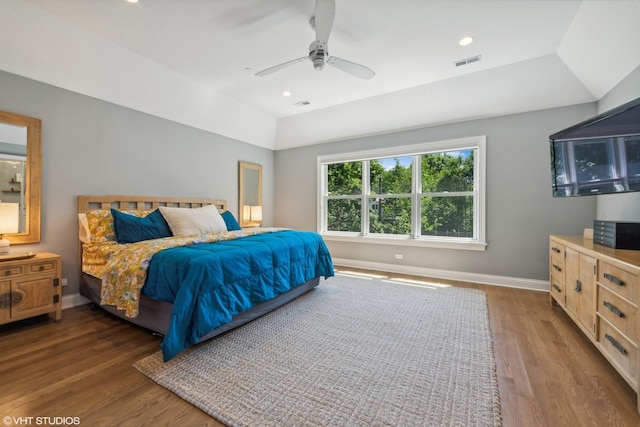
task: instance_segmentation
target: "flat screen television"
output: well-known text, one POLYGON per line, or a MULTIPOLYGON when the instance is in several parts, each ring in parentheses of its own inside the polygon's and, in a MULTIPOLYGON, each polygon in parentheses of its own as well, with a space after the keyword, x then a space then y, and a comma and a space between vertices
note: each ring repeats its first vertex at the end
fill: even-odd
POLYGON ((550 136, 552 183, 553 197, 559 197, 594 195, 640 191, 640 98, 635 100, 550 136))

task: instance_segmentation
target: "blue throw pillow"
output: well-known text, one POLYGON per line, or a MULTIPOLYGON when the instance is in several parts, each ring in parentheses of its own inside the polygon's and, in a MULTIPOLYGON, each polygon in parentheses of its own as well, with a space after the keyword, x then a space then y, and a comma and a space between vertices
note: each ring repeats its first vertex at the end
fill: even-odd
POLYGON ((230 211, 225 211, 225 212, 221 214, 222 218, 223 218, 226 225, 228 231, 232 231, 241 230, 241 228, 233 215, 230 211))
POLYGON ((138 217, 124 213, 111 208, 111 213, 114 219, 114 230, 118 243, 132 243, 140 241, 172 236, 172 232, 158 208, 144 217, 138 217))

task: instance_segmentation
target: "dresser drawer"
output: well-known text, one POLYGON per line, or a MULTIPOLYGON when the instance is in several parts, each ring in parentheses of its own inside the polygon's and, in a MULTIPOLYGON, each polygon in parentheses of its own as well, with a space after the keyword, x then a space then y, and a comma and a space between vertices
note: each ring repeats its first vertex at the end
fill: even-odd
POLYGON ((565 303, 565 286, 564 281, 560 281, 555 275, 550 275, 550 292, 552 297, 562 305, 566 304, 565 303))
POLYGON ((19 276, 23 274, 24 274, 24 266, 22 265, 13 265, 15 266, 0 267, 0 279, 5 278, 9 278, 19 276))
POLYGON ((550 273, 557 281, 564 285, 565 283, 565 261, 560 262, 553 258, 551 258, 550 273))
POLYGON ((622 269, 601 260, 598 267, 598 282, 629 300, 634 304, 638 304, 638 277, 622 269))
POLYGON ((553 240, 550 240, 550 253, 551 257, 560 261, 564 261, 565 257, 565 246, 553 240))
POLYGON ((565 281, 565 246, 558 243, 554 241, 550 241, 550 274, 555 277, 555 281, 560 284, 564 285, 565 281))
POLYGON ((28 265, 27 274, 35 274, 49 272, 56 271, 56 261, 44 261, 42 262, 36 263, 28 265))
POLYGON ((610 323, 620 330, 624 334, 635 343, 638 343, 638 325, 637 309, 627 301, 607 289, 601 285, 598 290, 598 313, 610 323))
POLYGON ((634 379, 638 379, 637 365, 636 361, 637 359, 638 349, 630 342, 609 325, 607 321, 600 321, 599 338, 598 340, 602 347, 604 352, 613 360, 627 373, 634 379))

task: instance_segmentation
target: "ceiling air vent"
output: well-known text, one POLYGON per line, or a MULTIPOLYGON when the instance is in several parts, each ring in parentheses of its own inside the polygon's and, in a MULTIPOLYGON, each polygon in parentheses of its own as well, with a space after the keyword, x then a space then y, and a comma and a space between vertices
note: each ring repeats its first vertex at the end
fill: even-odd
POLYGON ((300 107, 305 106, 310 104, 310 102, 306 100, 302 101, 301 101, 294 104, 294 106, 300 107))
POLYGON ((479 56, 476 56, 468 58, 454 62, 455 66, 457 67, 473 63, 478 62, 480 61, 481 57, 481 55, 477 55, 479 56))

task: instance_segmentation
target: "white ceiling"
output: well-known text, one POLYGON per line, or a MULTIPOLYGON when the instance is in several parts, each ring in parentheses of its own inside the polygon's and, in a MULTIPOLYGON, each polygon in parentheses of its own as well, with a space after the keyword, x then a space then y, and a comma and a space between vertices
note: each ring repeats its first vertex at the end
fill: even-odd
POLYGON ((306 61, 271 75, 256 78, 253 74, 265 68, 306 55, 315 34, 308 23, 314 9, 315 0, 140 0, 135 5, 122 0, 1 0, 0 5, 0 69, 264 147, 279 149, 388 131, 587 102, 598 100, 640 64, 640 0, 575 1, 393 0, 336 0, 336 18, 329 42, 329 54, 368 66, 377 73, 373 80, 360 80, 329 66, 318 72, 306 61), (453 62, 482 54, 482 61, 457 68, 453 62), (476 41, 466 48, 458 45, 460 37, 471 35, 476 41), (301 107, 292 105, 303 100, 311 104, 301 107), (281 96, 284 90, 291 92, 291 97, 281 96))

